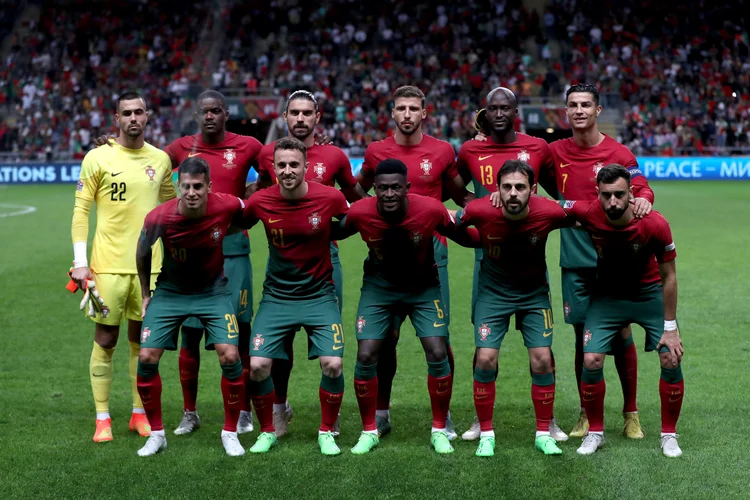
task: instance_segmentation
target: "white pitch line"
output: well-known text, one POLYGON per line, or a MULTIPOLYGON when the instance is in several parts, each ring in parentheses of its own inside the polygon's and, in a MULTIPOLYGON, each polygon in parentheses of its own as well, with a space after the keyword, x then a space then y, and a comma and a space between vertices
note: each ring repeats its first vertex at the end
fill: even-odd
POLYGON ((4 208, 19 209, 12 212, 0 213, 0 218, 16 216, 24 215, 29 214, 34 212, 38 209, 33 206, 18 205, 8 204, 0 204, 0 208, 4 208))

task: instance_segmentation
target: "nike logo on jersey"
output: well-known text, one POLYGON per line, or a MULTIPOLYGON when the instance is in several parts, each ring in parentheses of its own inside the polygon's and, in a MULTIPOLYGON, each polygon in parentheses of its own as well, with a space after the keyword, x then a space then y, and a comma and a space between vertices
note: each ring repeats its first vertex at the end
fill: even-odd
POLYGON ((282 220, 282 218, 275 219, 271 218, 269 218, 268 221, 269 224, 272 224, 278 222, 282 220))
POLYGON ((201 154, 200 152, 196 153, 190 153, 188 154, 188 158, 191 158, 197 156, 201 154))
POLYGON ((566 164, 563 164, 561 161, 560 166, 560 168, 565 168, 570 165, 570 163, 566 164))
POLYGON ((124 172, 122 170, 121 172, 115 173, 111 173, 111 176, 114 177, 121 174, 122 173, 124 172))
POLYGON ((479 161, 482 161, 494 155, 488 155, 486 156, 480 156, 478 157, 479 161))

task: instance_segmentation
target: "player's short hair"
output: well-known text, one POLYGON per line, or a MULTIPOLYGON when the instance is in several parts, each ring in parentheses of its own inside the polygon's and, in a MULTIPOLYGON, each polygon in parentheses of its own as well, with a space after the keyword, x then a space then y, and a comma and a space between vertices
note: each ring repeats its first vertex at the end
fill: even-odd
POLYGON ((145 110, 148 110, 148 106, 146 101, 144 97, 139 93, 135 91, 129 90, 119 95, 116 100, 116 112, 119 113, 120 107, 121 102, 129 100, 140 99, 143 101, 145 110))
POLYGON ((422 108, 424 108, 426 99, 424 93, 418 88, 414 86, 406 85, 408 86, 402 86, 396 89, 393 94, 392 98, 394 103, 399 98, 419 98, 421 101, 422 108))
POLYGON ((294 100, 304 100, 311 101, 314 105, 315 112, 318 113, 319 109, 318 101, 312 93, 306 90, 297 90, 292 93, 288 97, 286 102, 284 111, 288 112, 290 102, 294 100))
POLYGON ((566 92, 566 97, 565 102, 567 103, 570 93, 588 93, 592 94, 595 105, 598 106, 599 104, 599 91, 595 85, 582 83, 578 83, 570 87, 566 92))
POLYGON ((178 167, 178 179, 181 174, 199 175, 203 174, 207 183, 210 181, 210 170, 208 162, 200 157, 189 157, 180 163, 178 167))
POLYGON ((626 180, 628 186, 630 186, 631 175, 627 168, 621 165, 613 163, 602 167, 597 174, 597 184, 611 184, 615 182, 620 178, 622 178, 626 180))
POLYGON ((533 186, 535 183, 535 174, 533 169, 527 162, 520 160, 506 160, 498 172, 497 177, 497 184, 500 185, 502 177, 513 173, 519 172, 527 176, 529 182, 529 186, 533 186))
POLYGON ((392 158, 382 160, 377 166, 376 165, 374 176, 384 175, 391 174, 398 174, 406 177, 408 172, 406 165, 400 160, 392 158))
POLYGON ((302 152, 304 158, 306 161, 306 153, 307 149, 303 142, 293 137, 286 136, 276 141, 274 148, 274 154, 280 150, 296 150, 302 152))
POLYGON ((225 96, 222 93, 215 90, 207 90, 199 94, 196 100, 196 107, 200 101, 207 99, 214 99, 218 100, 221 104, 222 109, 227 109, 227 104, 225 96))

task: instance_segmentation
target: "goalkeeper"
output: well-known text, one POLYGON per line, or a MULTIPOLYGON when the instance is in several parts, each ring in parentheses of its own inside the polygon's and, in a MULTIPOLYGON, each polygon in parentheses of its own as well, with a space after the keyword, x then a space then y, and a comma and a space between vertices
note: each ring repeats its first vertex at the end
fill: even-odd
MULTIPOLYGON (((112 382, 113 366, 112 358, 122 320, 128 319, 129 362, 133 401, 133 412, 128 429, 149 437, 150 429, 136 385, 138 355, 140 349, 141 311, 141 291, 135 261, 135 251, 145 216, 161 202, 174 198, 176 194, 171 178, 171 162, 167 154, 144 141, 144 131, 149 117, 145 100, 136 92, 126 92, 117 98, 114 118, 121 131, 114 147, 93 149, 84 158, 76 190, 72 226, 72 238, 74 250, 74 265, 70 276, 78 287, 90 289, 91 296, 82 309, 88 310, 98 302, 92 318, 95 323, 95 335, 90 362, 90 375, 96 411, 95 443, 113 440, 109 410, 109 395, 112 382), (96 203, 96 222, 90 264, 87 258, 87 245, 89 230, 89 214, 92 203, 96 203), (94 298, 93 290, 97 290, 104 305, 94 298), (92 280, 95 288, 88 287, 92 280)), ((154 245, 152 259, 152 287, 162 261, 161 245, 154 245)))

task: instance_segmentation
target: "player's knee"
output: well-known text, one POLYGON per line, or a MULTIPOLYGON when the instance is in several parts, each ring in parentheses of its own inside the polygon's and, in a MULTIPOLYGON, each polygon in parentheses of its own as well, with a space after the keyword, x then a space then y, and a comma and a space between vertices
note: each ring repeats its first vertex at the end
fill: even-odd
POLYGON ((343 366, 342 358, 330 356, 320 357, 320 364, 322 373, 328 377, 335 378, 340 376, 342 372, 343 366))
POLYGON ((427 361, 432 362, 438 362, 443 360, 447 358, 447 349, 445 343, 434 343, 429 345, 425 345, 425 354, 427 361))
POLYGON ((548 373, 552 371, 552 359, 551 350, 548 348, 529 349, 529 351, 531 368, 534 373, 548 373))
POLYGON ((498 350, 492 349, 479 349, 476 354, 476 367, 482 370, 488 371, 492 371, 496 370, 497 366, 498 354, 498 350))
POLYGON ((101 347, 105 349, 112 349, 116 347, 119 335, 119 326, 97 324, 95 328, 95 342, 101 347))
POLYGON ((585 353, 583 362, 584 366, 587 370, 599 370, 603 368, 603 364, 605 355, 600 353, 585 353))
POLYGON ((161 350, 155 349, 141 348, 139 354, 139 363, 144 364, 158 364, 160 360, 161 354, 161 350))
POLYGON ((666 368, 670 369, 674 368, 673 364, 672 366, 671 355, 669 351, 665 351, 667 352, 661 352, 659 353, 659 357, 661 368, 666 368))
POLYGON ((272 363, 272 359, 268 358, 258 357, 250 357, 250 379, 257 381, 263 380, 269 377, 271 369, 272 363))
POLYGON ((233 365, 240 360, 239 352, 236 346, 230 345, 225 345, 220 348, 217 344, 216 349, 219 359, 220 365, 233 365))
POLYGON ((378 363, 378 355, 376 350, 364 349, 359 349, 357 355, 357 361, 362 365, 370 365, 378 363))

